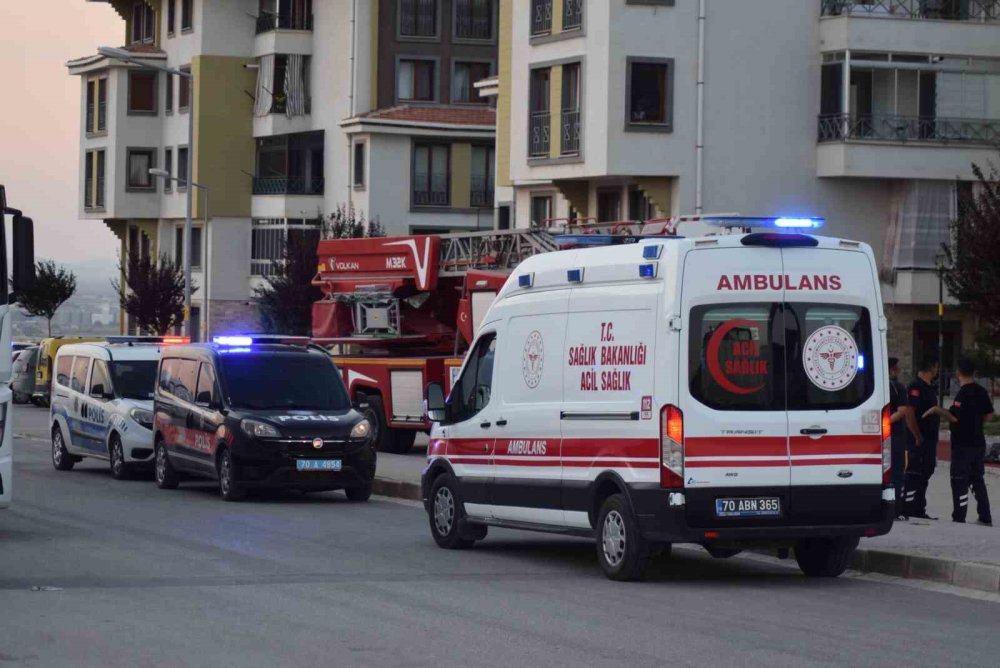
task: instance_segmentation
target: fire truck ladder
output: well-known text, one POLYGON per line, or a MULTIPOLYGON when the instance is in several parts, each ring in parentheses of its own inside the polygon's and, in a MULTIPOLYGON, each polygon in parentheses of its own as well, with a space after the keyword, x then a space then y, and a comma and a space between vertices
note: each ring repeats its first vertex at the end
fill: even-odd
POLYGON ((551 235, 546 231, 538 229, 511 229, 441 235, 440 268, 440 276, 459 277, 471 269, 507 271, 514 269, 521 261, 536 254, 558 250, 558 246, 551 235))

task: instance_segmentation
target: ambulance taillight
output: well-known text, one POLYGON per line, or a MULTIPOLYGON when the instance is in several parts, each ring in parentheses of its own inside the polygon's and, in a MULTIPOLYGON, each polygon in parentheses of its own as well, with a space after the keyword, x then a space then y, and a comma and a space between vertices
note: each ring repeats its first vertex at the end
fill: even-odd
POLYGON ((892 457, 891 452, 891 431, 892 429, 890 407, 888 404, 883 407, 881 415, 882 457, 882 481, 883 485, 890 485, 892 482, 891 461, 892 457))
POLYGON ((662 488, 674 489, 683 487, 684 433, 683 414, 680 409, 672 405, 666 405, 661 410, 661 447, 660 470, 660 483, 662 488))

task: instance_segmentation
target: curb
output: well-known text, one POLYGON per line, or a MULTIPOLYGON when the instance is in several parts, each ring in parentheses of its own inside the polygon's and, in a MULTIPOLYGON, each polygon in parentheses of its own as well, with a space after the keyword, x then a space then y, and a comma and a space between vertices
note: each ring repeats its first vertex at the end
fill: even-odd
POLYGON ((386 478, 380 478, 377 475, 373 481, 372 488, 373 494, 416 501, 422 501, 421 487, 419 484, 386 478))
POLYGON ((1000 593, 1000 566, 942 558, 913 555, 899 552, 858 548, 853 554, 849 568, 864 573, 876 573, 909 579, 923 580, 994 593, 1000 593))

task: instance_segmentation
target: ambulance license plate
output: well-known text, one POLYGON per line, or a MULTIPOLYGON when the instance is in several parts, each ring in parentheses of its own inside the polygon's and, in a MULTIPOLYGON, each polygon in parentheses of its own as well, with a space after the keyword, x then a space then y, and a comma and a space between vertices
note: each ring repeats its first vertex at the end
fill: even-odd
POLYGON ((338 459, 301 459, 296 461, 296 469, 299 471, 342 471, 342 460, 338 459))
POLYGON ((781 515, 780 499, 776 497, 764 497, 760 498, 722 498, 716 499, 716 516, 722 518, 759 517, 776 517, 781 515))

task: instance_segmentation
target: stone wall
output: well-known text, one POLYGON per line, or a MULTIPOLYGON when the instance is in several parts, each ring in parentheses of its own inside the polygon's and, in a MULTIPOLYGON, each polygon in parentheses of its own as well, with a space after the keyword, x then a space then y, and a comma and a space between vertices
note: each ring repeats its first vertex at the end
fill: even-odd
POLYGON ((261 327, 257 306, 251 300, 210 300, 210 335, 214 336, 220 334, 261 332, 261 327))

